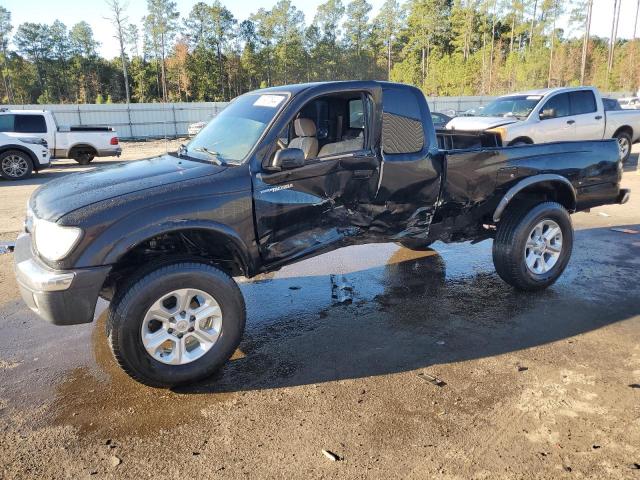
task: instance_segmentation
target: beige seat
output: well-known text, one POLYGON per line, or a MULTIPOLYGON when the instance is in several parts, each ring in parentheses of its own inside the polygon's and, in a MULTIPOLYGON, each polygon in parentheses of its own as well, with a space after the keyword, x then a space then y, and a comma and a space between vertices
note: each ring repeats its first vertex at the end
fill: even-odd
POLYGON ((318 156, 320 157, 354 151, 361 150, 364 142, 363 133, 360 133, 356 138, 344 140, 340 142, 331 143, 325 145, 321 148, 318 156))
POLYGON ((318 141, 316 137, 316 125, 311 119, 305 118, 299 118, 294 121, 294 129, 297 137, 291 140, 288 146, 290 148, 297 148, 303 150, 305 159, 316 157, 318 152, 318 141))

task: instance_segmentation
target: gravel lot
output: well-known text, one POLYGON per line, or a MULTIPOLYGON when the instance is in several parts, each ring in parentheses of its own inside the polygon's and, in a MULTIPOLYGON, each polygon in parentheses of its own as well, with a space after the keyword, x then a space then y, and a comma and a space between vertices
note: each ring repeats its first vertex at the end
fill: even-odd
MULTIPOLYGON (((349 478, 534 479, 565 478, 640 479, 640 234, 611 231, 614 226, 640 230, 640 179, 637 147, 622 182, 634 191, 629 204, 601 207, 572 217, 577 231, 572 260, 558 284, 539 294, 519 294, 498 279, 491 262, 491 243, 451 245, 436 243, 433 251, 415 253, 391 244, 351 247, 317 257, 241 284, 248 306, 247 334, 232 362, 213 378, 186 390, 172 391, 150 389, 132 381, 116 367, 106 344, 103 313, 90 325, 56 328, 37 319, 20 300, 12 271, 11 254, 0 255, 0 412, 1 478, 349 478), (337 303, 330 292, 345 285, 351 288, 352 303, 337 303), (332 462, 321 450, 333 452, 340 460, 332 462)), ((48 179, 85 169, 71 162, 62 163, 22 183, 0 182, 0 239, 12 239, 20 229, 28 195, 48 179)), ((123 161, 165 152, 165 142, 125 143, 123 161)), ((92 168, 115 160, 94 161, 92 168)))

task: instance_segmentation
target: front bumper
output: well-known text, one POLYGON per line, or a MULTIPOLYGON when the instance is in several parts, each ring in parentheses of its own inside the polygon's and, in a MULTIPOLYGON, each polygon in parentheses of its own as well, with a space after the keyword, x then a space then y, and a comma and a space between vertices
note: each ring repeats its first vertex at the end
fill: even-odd
POLYGON ((70 325, 92 322, 99 293, 110 270, 110 266, 59 271, 54 270, 43 264, 33 253, 31 246, 31 234, 23 233, 17 239, 14 252, 14 267, 21 295, 28 307, 46 321, 56 325, 70 325))

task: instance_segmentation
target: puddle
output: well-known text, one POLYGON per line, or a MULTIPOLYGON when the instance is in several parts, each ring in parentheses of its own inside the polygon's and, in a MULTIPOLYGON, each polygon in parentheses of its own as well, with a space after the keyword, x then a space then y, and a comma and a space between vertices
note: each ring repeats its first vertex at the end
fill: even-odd
POLYGON ((199 395, 186 395, 167 390, 147 387, 132 380, 118 367, 108 347, 105 331, 106 312, 99 317, 91 336, 91 347, 96 365, 79 366, 66 373, 64 380, 56 386, 55 399, 51 407, 55 425, 69 425, 76 427, 81 436, 97 432, 102 436, 120 436, 124 435, 147 436, 185 424, 198 421, 201 409, 227 399, 231 394, 208 395, 205 399, 199 395))

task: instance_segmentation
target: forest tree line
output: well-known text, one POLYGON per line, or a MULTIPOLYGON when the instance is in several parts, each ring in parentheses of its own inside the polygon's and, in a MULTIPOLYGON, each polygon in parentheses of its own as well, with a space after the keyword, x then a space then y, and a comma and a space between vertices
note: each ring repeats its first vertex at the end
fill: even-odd
POLYGON ((640 85, 640 42, 637 38, 639 1, 632 12, 621 12, 625 18, 635 17, 633 39, 617 39, 622 0, 611 0, 611 11, 593 10, 593 0, 406 0, 386 0, 375 16, 367 0, 328 0, 319 6, 313 18, 306 22, 302 11, 290 0, 281 0, 270 9, 261 8, 244 20, 238 19, 219 1, 197 3, 186 16, 181 16, 172 0, 147 0, 147 14, 138 22, 129 18, 124 0, 105 0, 102 14, 111 25, 121 54, 111 60, 101 57, 90 25, 84 21, 68 27, 58 19, 51 24, 25 23, 14 26, 9 11, 0 6, 0 98, 4 104, 187 101, 225 101, 254 88, 301 82, 349 79, 386 79, 416 85, 428 95, 451 95, 498 94, 510 91, 551 86, 590 84, 606 91, 635 91, 640 85), (610 38, 590 36, 591 19, 595 15, 612 15, 610 38))

